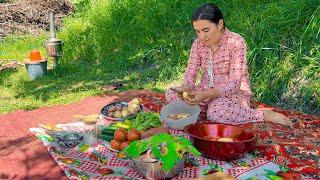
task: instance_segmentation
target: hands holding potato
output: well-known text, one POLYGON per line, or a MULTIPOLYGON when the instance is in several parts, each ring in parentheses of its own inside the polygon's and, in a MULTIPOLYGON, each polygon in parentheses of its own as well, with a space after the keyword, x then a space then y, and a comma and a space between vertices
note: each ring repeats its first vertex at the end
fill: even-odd
POLYGON ((207 99, 206 92, 204 91, 190 91, 192 92, 187 92, 185 97, 184 99, 188 104, 193 105, 198 105, 206 99, 207 99))
POLYGON ((179 89, 169 88, 172 90, 178 95, 179 99, 180 99, 191 105, 197 105, 209 98, 210 98, 209 93, 209 92, 202 90, 193 90, 187 85, 182 85, 179 89))

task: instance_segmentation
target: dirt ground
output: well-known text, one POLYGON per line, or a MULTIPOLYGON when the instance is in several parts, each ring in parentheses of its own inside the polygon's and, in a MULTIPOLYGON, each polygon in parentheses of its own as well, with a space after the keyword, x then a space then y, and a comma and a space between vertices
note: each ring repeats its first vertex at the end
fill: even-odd
POLYGON ((49 12, 51 11, 54 13, 56 26, 62 26, 62 18, 69 14, 69 13, 74 12, 75 8, 73 4, 68 0, 19 0, 15 1, 11 0, 0 0, 0 39, 10 34, 22 35, 28 33, 38 35, 41 31, 49 29, 49 12))
POLYGON ((98 114, 103 106, 112 102, 119 101, 127 101, 139 95, 146 94, 152 95, 152 91, 138 90, 133 91, 128 91, 101 96, 89 97, 85 98, 84 100, 66 105, 60 105, 48 107, 44 107, 29 111, 20 110, 3 115, 0 115, 0 179, 30 179, 63 180, 67 178, 61 169, 51 156, 40 140, 37 139, 29 130, 29 128, 38 126, 38 124, 48 124, 66 123, 72 121, 74 115, 81 115, 98 114))

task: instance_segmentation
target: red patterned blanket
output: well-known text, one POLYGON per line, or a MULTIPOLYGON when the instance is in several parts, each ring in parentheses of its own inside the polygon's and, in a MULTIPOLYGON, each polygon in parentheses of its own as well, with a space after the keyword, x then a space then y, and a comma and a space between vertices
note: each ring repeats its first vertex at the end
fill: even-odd
MULTIPOLYGON (((283 114, 290 118, 294 125, 290 127, 287 127, 272 123, 252 123, 240 125, 256 132, 257 138, 257 149, 256 153, 269 160, 312 178, 320 179, 320 117, 294 112, 272 107, 262 103, 257 102, 253 102, 252 106, 256 108, 267 107, 283 114)), ((164 95, 159 93, 154 95, 141 95, 142 103, 145 110, 159 112, 164 103, 164 95)), ((202 113, 201 118, 205 118, 202 113)))

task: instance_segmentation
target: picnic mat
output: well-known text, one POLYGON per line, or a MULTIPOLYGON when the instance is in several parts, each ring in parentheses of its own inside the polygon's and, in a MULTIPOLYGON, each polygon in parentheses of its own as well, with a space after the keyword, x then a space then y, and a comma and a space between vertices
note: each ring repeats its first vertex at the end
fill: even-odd
MULTIPOLYGON (((82 143, 73 148, 61 148, 47 135, 43 129, 39 128, 30 128, 30 131, 34 133, 43 143, 51 155, 64 172, 68 178, 73 179, 144 179, 144 176, 135 169, 130 160, 122 159, 118 158, 116 153, 109 149, 107 142, 100 140, 92 146, 82 143), (110 170, 114 171, 111 174, 110 170)), ((188 179, 193 179, 216 172, 224 172, 233 176, 239 179, 247 180, 256 178, 261 179, 272 179, 268 176, 280 171, 283 167, 253 154, 246 154, 246 156, 241 159, 229 162, 208 159, 204 157, 194 158, 191 157, 185 165, 183 170, 175 179, 183 180, 188 179)), ((81 132, 81 127, 84 132, 86 128, 82 122, 72 122, 74 123, 60 124, 56 125, 63 130, 77 130, 81 132)), ((182 131, 174 130, 170 130, 170 133, 176 135, 186 136, 182 131)))
MULTIPOLYGON (((258 151, 255 153, 262 157, 263 157, 280 165, 287 167, 308 177, 320 179, 320 117, 294 112, 273 107, 253 100, 250 105, 254 108, 269 108, 275 111, 283 114, 290 118, 295 125, 288 127, 273 123, 250 123, 240 126, 253 130, 258 137, 257 146, 258 151)), ((155 96, 141 96, 144 103, 144 107, 152 111, 159 112, 164 102, 164 97, 161 93, 155 96)), ((205 119, 205 116, 201 118, 205 119)))
MULTIPOLYGON (((319 120, 315 117, 310 117, 300 114, 286 112, 286 115, 290 116, 295 123, 295 127, 287 128, 273 124, 268 124, 259 123, 243 125, 255 131, 259 137, 257 145, 259 150, 254 154, 247 154, 244 158, 230 162, 212 160, 202 157, 194 159, 193 163, 186 164, 183 170, 175 179, 191 179, 206 175, 218 171, 222 171, 239 179, 271 179, 274 174, 279 171, 286 171, 286 166, 303 174, 307 178, 319 178, 319 141, 317 140, 319 137, 319 120)), ((89 146, 85 144, 80 144, 74 148, 69 149, 61 148, 45 134, 41 128, 31 128, 30 130, 41 140, 56 162, 70 179, 143 179, 143 176, 132 167, 130 161, 117 158, 115 153, 108 149, 104 141, 99 141, 93 146, 89 146), (111 175, 108 168, 114 171, 111 175)), ((155 95, 145 95, 141 96, 145 110, 159 112, 164 102, 163 94, 157 94, 155 95)), ((171 134, 185 135, 180 131, 176 131, 171 130, 171 134)), ((73 126, 74 122, 63 127, 67 129, 73 126)), ((264 104, 257 104, 260 106, 264 104)))

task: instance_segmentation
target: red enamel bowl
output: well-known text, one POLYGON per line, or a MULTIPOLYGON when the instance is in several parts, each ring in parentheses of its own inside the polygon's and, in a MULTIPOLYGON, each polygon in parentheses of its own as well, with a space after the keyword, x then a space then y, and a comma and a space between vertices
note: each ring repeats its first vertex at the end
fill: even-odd
POLYGON ((256 140, 255 136, 252 132, 235 125, 219 124, 208 122, 203 122, 189 125, 184 128, 184 132, 189 135, 190 139, 195 147, 202 153, 202 155, 208 158, 222 160, 232 160, 243 157, 244 153, 254 150, 256 140), (226 142, 224 141, 232 139, 232 142, 226 142))

